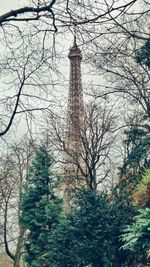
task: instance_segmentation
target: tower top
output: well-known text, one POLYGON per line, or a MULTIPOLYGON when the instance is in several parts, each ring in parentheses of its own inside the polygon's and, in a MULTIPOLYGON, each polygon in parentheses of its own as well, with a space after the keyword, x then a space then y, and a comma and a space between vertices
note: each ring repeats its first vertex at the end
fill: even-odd
POLYGON ((76 33, 74 36, 74 42, 73 46, 77 46, 76 39, 76 33))
POLYGON ((72 58, 79 58, 81 61, 82 58, 81 51, 77 45, 76 39, 76 35, 74 35, 74 40, 73 45, 70 49, 68 56, 68 57, 71 61, 72 58))

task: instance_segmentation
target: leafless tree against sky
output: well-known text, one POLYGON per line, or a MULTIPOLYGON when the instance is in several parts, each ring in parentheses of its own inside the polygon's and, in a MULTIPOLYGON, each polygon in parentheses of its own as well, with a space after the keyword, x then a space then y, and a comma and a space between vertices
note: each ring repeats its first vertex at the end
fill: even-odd
MULTIPOLYGON (((85 105, 85 112, 82 126, 80 125, 79 131, 80 147, 78 151, 76 151, 77 155, 68 145, 68 141, 66 135, 67 129, 66 123, 66 119, 62 117, 60 118, 54 118, 54 116, 49 116, 48 125, 52 125, 50 126, 47 132, 51 141, 49 143, 53 146, 53 150, 58 152, 57 159, 60 163, 62 175, 63 173, 63 169, 67 168, 67 166, 73 166, 74 169, 78 169, 79 173, 78 182, 81 183, 94 190, 98 190, 100 184, 101 189, 103 184, 107 183, 111 187, 113 183, 112 178, 112 168, 113 160, 111 159, 113 150, 115 145, 116 134, 112 134, 116 127, 116 122, 117 118, 114 109, 113 105, 109 107, 104 101, 99 104, 95 100, 85 105), (110 176, 111 178, 111 184, 110 181, 110 176)), ((73 184, 77 180, 75 176, 75 181, 72 181, 73 184)), ((69 175, 69 180, 71 179, 69 175)), ((114 165, 113 168, 114 171, 114 165)))
MULTIPOLYGON (((118 31, 118 19, 123 15, 131 17, 132 21, 135 17, 135 15, 140 17, 144 13, 133 11, 134 6, 139 3, 139 0, 131 0, 127 2, 121 0, 119 1, 92 1, 62 1, 57 4, 57 0, 47 1, 26 1, 18 8, 11 6, 11 10, 9 9, 0 16, 1 61, 0 64, 2 93, 1 102, 1 127, 0 136, 5 135, 9 130, 15 117, 19 113, 27 113, 31 116, 35 110, 51 108, 53 99, 52 95, 55 94, 54 86, 58 84, 61 80, 60 75, 58 79, 58 74, 61 57, 61 53, 63 49, 61 46, 70 35, 74 33, 74 28, 76 28, 76 33, 81 45, 83 45, 101 37, 104 33, 105 37, 116 29, 118 31)), ((126 23, 123 23, 119 29, 126 28, 126 23)))
POLYGON ((123 125, 118 124, 118 128, 127 126, 135 123, 135 117, 139 116, 138 122, 143 123, 142 118, 148 122, 150 117, 150 100, 149 96, 150 92, 149 89, 150 85, 149 83, 150 73, 148 67, 136 61, 136 55, 140 47, 145 44, 145 41, 149 40, 149 22, 150 4, 146 1, 137 2, 137 8, 135 8, 136 12, 126 12, 117 18, 112 18, 112 23, 115 27, 107 34, 103 35, 100 39, 95 39, 89 46, 89 50, 86 55, 86 60, 93 66, 93 72, 101 78, 98 82, 94 80, 93 86, 95 89, 92 95, 99 99, 104 98, 108 101, 118 99, 118 109, 124 113, 123 125), (119 107, 119 102, 122 106, 121 110, 119 107))
MULTIPOLYGON (((118 92, 120 88, 114 81, 118 79, 121 81, 128 80, 128 82, 133 84, 135 79, 139 84, 139 81, 144 83, 149 77, 148 69, 136 62, 135 55, 139 48, 144 44, 146 40, 149 40, 149 19, 150 5, 145 1, 141 1, 140 5, 138 5, 138 9, 134 12, 129 13, 129 12, 123 14, 116 19, 112 18, 112 24, 115 23, 115 27, 110 30, 107 35, 103 35, 100 40, 98 38, 90 44, 89 49, 86 56, 87 60, 89 59, 97 69, 99 74, 105 79, 105 77, 109 77, 111 79, 106 79, 107 83, 106 87, 102 89, 102 93, 98 96, 102 96, 106 97, 113 92, 118 92), (112 92, 107 90, 113 88, 112 92), (134 77, 136 73, 137 71, 137 77, 134 77), (102 94, 104 90, 106 94, 102 94), (109 72, 111 75, 109 76, 109 72), (145 75, 146 77, 142 76, 145 75)), ((125 92, 126 88, 122 88, 122 92, 125 92)), ((145 86, 142 83, 141 86, 145 86)))
POLYGON ((20 206, 24 182, 25 182, 30 163, 33 156, 33 152, 35 148, 35 144, 30 142, 31 141, 24 137, 24 139, 19 143, 14 143, 13 146, 7 148, 8 150, 1 156, 0 171, 0 232, 0 249, 5 251, 12 261, 14 267, 20 267, 20 261, 22 253, 22 244, 25 231, 19 222, 21 213, 20 206))
MULTIPOLYGON (((121 56, 125 50, 128 58, 128 49, 126 52, 126 44, 133 43, 137 40, 141 41, 148 37, 148 30, 143 31, 141 21, 146 17, 149 12, 149 4, 145 1, 136 0, 127 2, 122 0, 118 1, 92 1, 62 1, 58 4, 57 1, 26 1, 18 8, 11 3, 11 10, 9 9, 0 16, 0 20, 1 58, 0 62, 1 84, 1 90, 0 107, 1 111, 0 122, 0 135, 3 136, 8 133, 12 123, 18 126, 24 117, 28 122, 38 118, 34 123, 38 125, 45 113, 45 111, 53 115, 54 112, 58 111, 60 103, 56 103, 57 89, 61 88, 63 93, 67 88, 59 86, 63 84, 62 67, 66 64, 63 55, 68 55, 68 46, 72 41, 72 37, 75 30, 80 47, 88 54, 85 58, 85 63, 89 61, 91 55, 93 60, 90 60, 97 69, 99 78, 98 81, 103 81, 98 86, 100 93, 98 97, 102 95, 107 98, 107 94, 114 93, 116 86, 118 92, 118 85, 116 85, 114 80, 118 80, 114 72, 116 59, 119 60, 119 64, 126 68, 125 64, 120 62, 121 56), (115 89, 110 91, 106 90, 103 93, 103 88, 108 89, 115 89), (108 65, 110 70, 112 75, 109 76, 108 65)), ((120 77, 121 85, 125 83, 124 76, 120 77)), ((132 54, 133 48, 129 44, 129 50, 132 54)), ((129 75, 133 75, 131 69, 129 75)), ((92 79, 95 81, 95 75, 92 79)), ((68 74, 65 73, 68 79, 68 74)))

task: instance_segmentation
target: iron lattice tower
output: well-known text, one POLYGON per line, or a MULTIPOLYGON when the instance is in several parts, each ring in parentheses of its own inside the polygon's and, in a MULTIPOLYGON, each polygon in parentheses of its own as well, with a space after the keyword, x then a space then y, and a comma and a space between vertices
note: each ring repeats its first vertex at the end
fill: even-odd
POLYGON ((83 179, 81 179, 81 171, 79 165, 81 166, 82 140, 81 142, 81 132, 83 128, 84 113, 83 94, 82 88, 81 69, 81 64, 82 56, 81 51, 77 45, 76 41, 76 37, 74 37, 74 42, 73 46, 70 50, 68 56, 70 63, 70 68, 69 91, 68 98, 67 121, 67 128, 65 140, 66 146, 66 151, 65 155, 66 163, 64 169, 64 177, 65 191, 64 195, 66 195, 66 199, 70 198, 71 191, 75 189, 78 185, 83 183, 83 179))

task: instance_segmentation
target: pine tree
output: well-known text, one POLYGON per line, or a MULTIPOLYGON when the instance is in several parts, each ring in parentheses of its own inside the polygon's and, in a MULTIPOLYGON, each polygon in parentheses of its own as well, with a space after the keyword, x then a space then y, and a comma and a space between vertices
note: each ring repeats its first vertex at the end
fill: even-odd
POLYGON ((24 257, 27 267, 49 267, 48 256, 48 252, 49 248, 48 243, 50 233, 54 230, 58 223, 60 218, 62 203, 61 199, 56 196, 54 192, 56 187, 56 178, 50 170, 51 165, 52 167, 53 160, 52 156, 49 156, 47 151, 45 147, 41 146, 37 152, 34 160, 29 171, 27 182, 25 186, 25 191, 22 198, 22 215, 21 222, 25 229, 27 230, 26 239, 24 243, 25 255, 24 257))
POLYGON ((120 239, 121 232, 125 225, 129 224, 134 213, 134 209, 130 206, 125 206, 121 203, 116 203, 112 202, 104 195, 98 192, 96 192, 90 189, 83 189, 77 191, 70 209, 66 215, 66 218, 58 226, 51 236, 51 242, 49 252, 50 266, 65 267, 81 267, 85 266, 100 267, 120 266, 128 260, 128 252, 124 251, 120 251, 121 242, 120 239))

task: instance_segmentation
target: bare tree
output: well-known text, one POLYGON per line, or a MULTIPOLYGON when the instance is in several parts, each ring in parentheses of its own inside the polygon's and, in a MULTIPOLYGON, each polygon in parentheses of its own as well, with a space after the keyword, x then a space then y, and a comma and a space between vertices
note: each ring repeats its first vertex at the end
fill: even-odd
POLYGON ((126 110, 127 116, 133 113, 135 109, 140 111, 146 117, 150 118, 150 111, 149 86, 150 88, 149 79, 150 75, 149 68, 143 63, 137 61, 137 56, 141 48, 145 42, 145 40, 149 40, 148 28, 149 24, 148 20, 149 16, 148 15, 150 11, 149 8, 149 4, 144 3, 140 11, 141 12, 136 12, 124 14, 122 18, 117 18, 118 24, 115 20, 114 22, 116 26, 113 32, 108 33, 107 38, 102 37, 101 42, 97 39, 91 46, 91 53, 87 53, 87 59, 91 64, 91 61, 96 74, 102 76, 101 83, 95 84, 96 88, 95 92, 93 94, 94 97, 110 99, 113 101, 117 98, 121 102, 127 107, 128 104, 128 110, 126 110), (123 31, 121 25, 124 25, 128 31, 123 31), (139 38, 134 36, 134 34, 138 34, 139 38), (145 33, 145 37, 141 38, 145 33), (100 45, 102 41, 103 45, 100 45))
MULTIPOLYGON (((79 182, 73 181, 69 181, 72 183, 78 183, 86 185, 91 189, 96 190, 98 186, 108 179, 111 168, 111 159, 110 152, 113 146, 114 141, 116 136, 112 134, 116 126, 116 117, 114 113, 113 109, 103 106, 97 105, 96 102, 92 102, 86 106, 86 112, 84 117, 84 121, 82 127, 80 125, 80 134, 79 138, 80 148, 73 151, 68 147, 67 142, 68 142, 66 133, 67 129, 66 121, 61 124, 59 119, 50 118, 50 123, 52 126, 51 131, 51 140, 56 150, 60 152, 60 160, 67 169, 72 164, 78 171, 79 176, 74 178, 79 182)), ((68 174, 68 179, 72 180, 71 179, 68 174)), ((67 177, 64 178, 67 179, 67 177)))
POLYGON ((28 168, 29 163, 32 155, 33 147, 28 145, 24 142, 22 145, 18 144, 14 144, 13 147, 9 148, 9 154, 5 156, 1 157, 1 181, 0 186, 1 208, 0 216, 1 226, 1 244, 3 247, 6 254, 10 257, 13 262, 13 267, 19 267, 20 265, 21 257, 23 252, 22 247, 24 234, 25 232, 23 228, 19 223, 21 214, 20 207, 21 198, 23 187, 23 183, 27 174, 28 168))
POLYGON ((76 26, 76 33, 83 44, 101 36, 99 32, 104 25, 104 30, 107 35, 105 27, 106 23, 115 22, 116 19, 127 12, 139 0, 131 0, 127 3, 120 1, 105 1, 101 3, 92 1, 68 1, 62 1, 58 4, 56 0, 46 1, 30 1, 30 4, 24 5, 20 8, 9 11, 0 16, 0 37, 2 48, 0 67, 0 71, 2 76, 2 86, 5 93, 0 101, 1 107, 6 109, 1 119, 1 127, 0 136, 5 135, 9 130, 16 115, 22 112, 28 112, 30 116, 34 110, 44 109, 51 104, 52 99, 47 99, 46 93, 52 96, 53 92, 53 88, 56 83, 53 70, 56 70, 57 59, 60 54, 60 50, 57 46, 57 40, 63 40, 65 33, 74 32, 74 26, 76 26), (44 98, 42 97, 43 93, 40 88, 44 89, 44 98), (33 100, 37 102, 37 105, 33 105, 33 100))
POLYGON ((26 21, 41 20, 45 18, 51 19, 51 23, 54 27, 54 31, 57 31, 57 27, 55 23, 59 21, 66 24, 69 24, 74 21, 77 25, 80 24, 90 23, 99 21, 100 19, 104 19, 108 21, 107 15, 114 13, 114 11, 118 11, 117 16, 115 13, 114 18, 123 13, 127 10, 138 1, 136 0, 131 0, 127 3, 123 3, 120 1, 113 1, 110 4, 109 1, 105 1, 102 3, 90 1, 88 3, 85 1, 62 1, 62 3, 57 4, 56 0, 46 1, 37 1, 30 1, 30 5, 24 6, 21 8, 16 9, 6 13, 0 16, 0 22, 2 25, 14 21, 20 22, 21 21, 26 21), (83 9, 87 13, 85 14, 81 13, 83 9), (90 11, 89 7, 93 7, 90 11), (65 13, 61 14, 62 10, 65 13), (61 15, 59 18, 58 15, 61 15))

